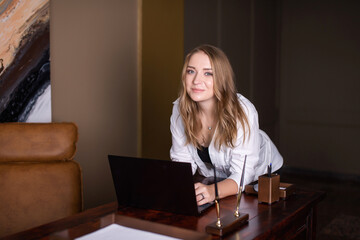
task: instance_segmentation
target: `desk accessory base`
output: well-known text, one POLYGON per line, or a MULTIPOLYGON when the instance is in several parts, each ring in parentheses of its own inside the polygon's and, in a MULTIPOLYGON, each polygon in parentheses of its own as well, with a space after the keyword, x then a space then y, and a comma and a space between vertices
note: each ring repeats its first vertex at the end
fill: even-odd
POLYGON ((248 214, 240 213, 240 217, 236 217, 233 215, 229 215, 222 218, 221 217, 221 222, 222 226, 220 227, 219 228, 216 224, 217 221, 216 221, 206 226, 206 232, 215 235, 222 236, 228 233, 240 228, 240 227, 248 222, 249 216, 248 214))

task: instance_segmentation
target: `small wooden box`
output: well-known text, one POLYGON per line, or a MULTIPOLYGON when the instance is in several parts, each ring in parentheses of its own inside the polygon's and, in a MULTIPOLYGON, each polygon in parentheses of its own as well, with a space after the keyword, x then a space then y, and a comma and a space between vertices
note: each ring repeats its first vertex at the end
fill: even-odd
POLYGON ((253 182, 245 186, 245 193, 248 194, 254 195, 258 195, 258 193, 254 188, 255 185, 258 184, 258 181, 254 182, 253 182))
POLYGON ((280 192, 280 197, 281 199, 285 199, 287 198, 295 192, 295 188, 294 184, 286 183, 280 183, 280 188, 279 186, 280 192))
MULTIPOLYGON (((295 185, 290 183, 286 183, 280 182, 279 189, 280 193, 280 198, 282 199, 286 199, 291 195, 295 193, 295 185)), ((255 185, 259 182, 257 181, 256 181, 245 186, 245 193, 247 194, 254 195, 258 195, 258 192, 254 189, 254 185, 255 185)))
POLYGON ((280 195, 280 191, 279 187, 280 183, 280 175, 276 174, 272 174, 270 178, 267 174, 263 175, 259 176, 258 183, 258 202, 260 203, 264 203, 271 204, 275 202, 279 201, 280 195))

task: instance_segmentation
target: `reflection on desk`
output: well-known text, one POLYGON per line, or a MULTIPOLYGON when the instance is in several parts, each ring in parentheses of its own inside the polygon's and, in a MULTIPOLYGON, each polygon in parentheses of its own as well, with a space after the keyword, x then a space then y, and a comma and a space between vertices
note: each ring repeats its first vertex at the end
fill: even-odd
MULTIPOLYGON (((7 239, 72 239, 97 230, 114 223, 129 227, 162 234, 169 236, 185 239, 211 239, 212 237, 206 234, 205 227, 216 219, 216 214, 214 206, 199 217, 193 216, 188 216, 153 210, 137 209, 129 207, 118 209, 116 203, 111 203, 92 209, 87 210, 79 214, 23 232, 11 236, 7 239)), ((222 239, 239 239, 243 240, 252 239, 315 239, 316 233, 316 209, 317 205, 326 195, 322 192, 315 192, 306 190, 296 189, 296 193, 291 196, 286 200, 282 200, 272 205, 258 204, 257 197, 252 195, 243 195, 240 206, 240 212, 249 214, 249 219, 248 223, 237 230, 223 237, 222 239)), ((231 196, 221 200, 221 215, 233 214, 236 203, 236 196, 231 196)))

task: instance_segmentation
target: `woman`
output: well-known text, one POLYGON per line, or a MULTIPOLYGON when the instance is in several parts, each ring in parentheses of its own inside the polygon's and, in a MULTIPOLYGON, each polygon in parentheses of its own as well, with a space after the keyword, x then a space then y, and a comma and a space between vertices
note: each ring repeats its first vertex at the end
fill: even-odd
MULTIPOLYGON (((282 166, 283 160, 276 148, 267 135, 259 129, 257 111, 250 101, 236 92, 233 71, 227 57, 220 49, 210 45, 201 45, 190 52, 186 57, 182 73, 182 85, 179 98, 174 103, 171 119, 172 146, 170 152, 172 161, 188 162, 192 164, 193 175, 197 170, 200 175, 207 177, 213 176, 213 168, 215 166, 217 177, 224 179, 218 183, 218 191, 220 199, 238 193, 244 159, 247 155, 244 180, 244 185, 258 179, 259 175, 266 173, 267 167, 271 162, 273 171, 277 170, 282 166)), ((213 201, 215 197, 214 184, 208 185, 200 183, 195 183, 195 188, 198 205, 204 204, 213 201)))

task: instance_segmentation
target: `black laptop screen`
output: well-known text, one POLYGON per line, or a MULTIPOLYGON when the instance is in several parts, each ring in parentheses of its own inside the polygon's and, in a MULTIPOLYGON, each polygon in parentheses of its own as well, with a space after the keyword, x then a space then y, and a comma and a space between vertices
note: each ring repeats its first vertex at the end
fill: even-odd
POLYGON ((198 214, 191 168, 190 163, 182 163, 163 160, 147 159, 141 158, 125 157, 109 155, 109 161, 117 197, 119 208, 126 206, 166 211, 188 215, 194 215, 198 214))

